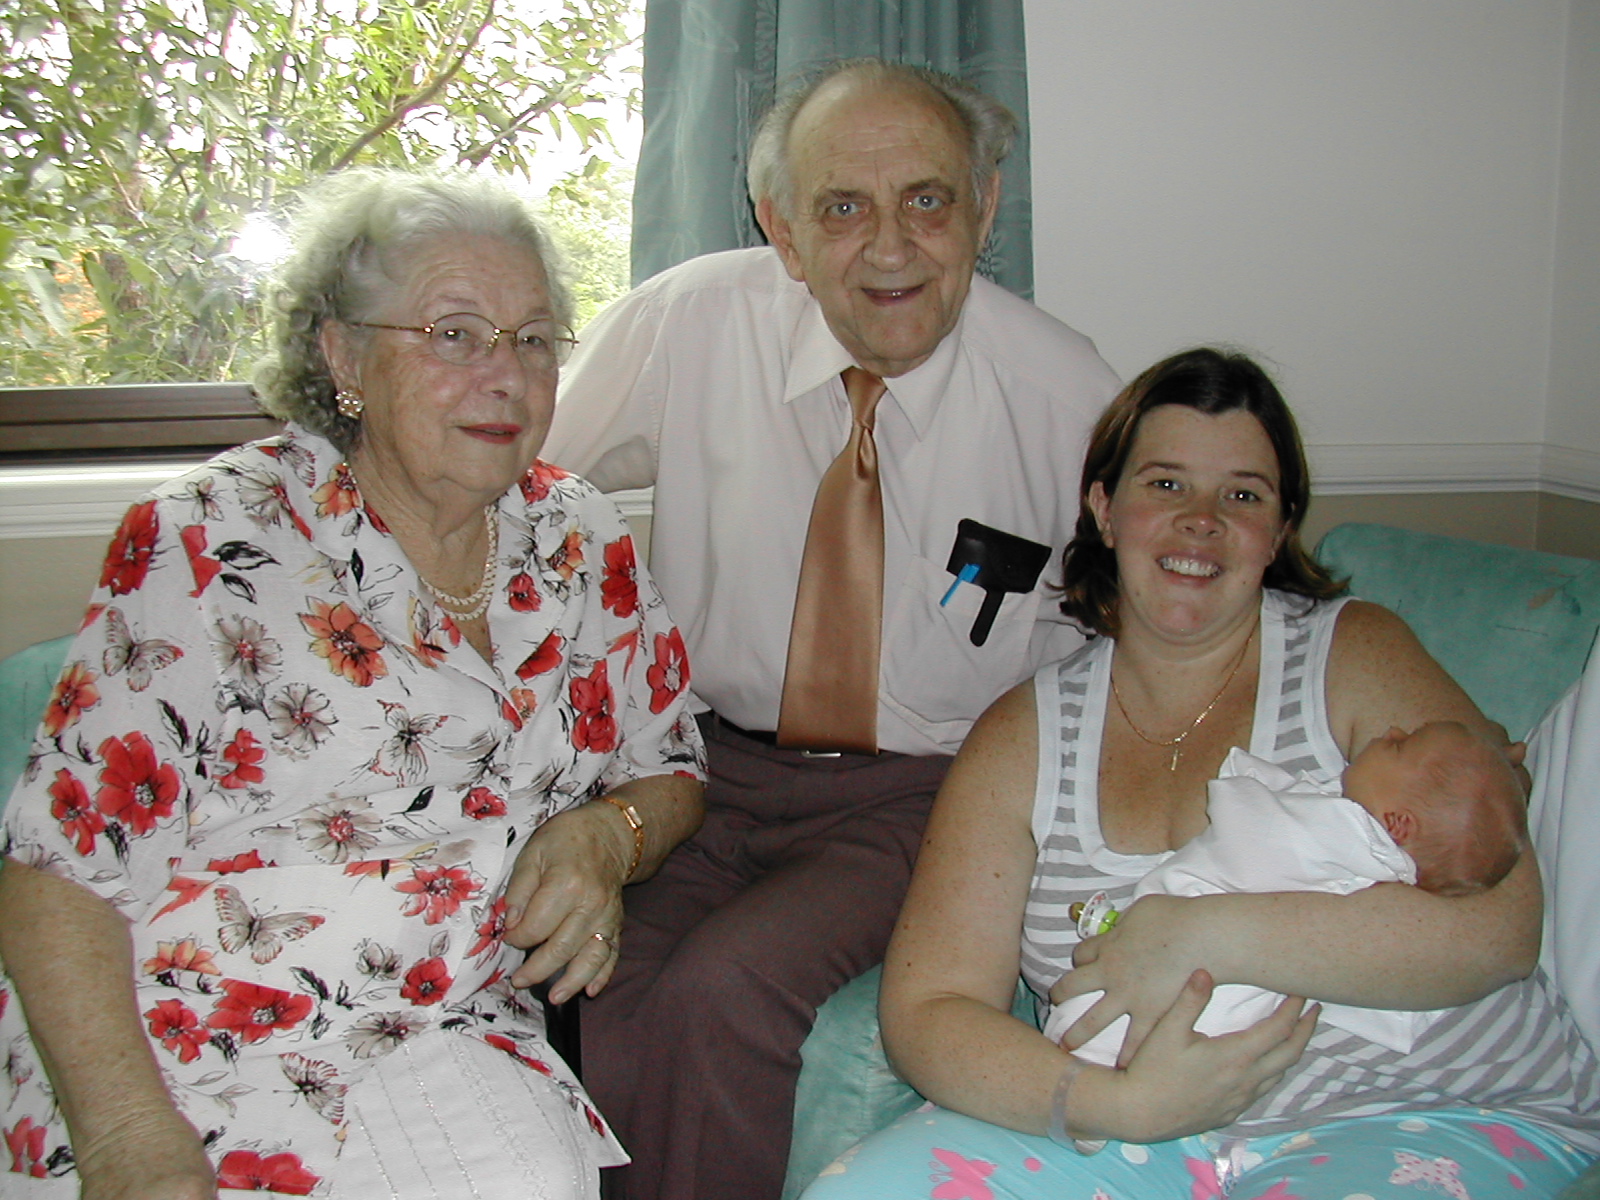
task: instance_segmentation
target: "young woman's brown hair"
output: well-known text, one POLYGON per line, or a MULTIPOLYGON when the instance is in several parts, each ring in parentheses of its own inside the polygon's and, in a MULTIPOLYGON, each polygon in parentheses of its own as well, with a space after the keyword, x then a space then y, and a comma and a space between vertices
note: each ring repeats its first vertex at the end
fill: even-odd
POLYGON ((1239 353, 1201 346, 1170 357, 1145 370, 1116 398, 1098 420, 1087 452, 1080 484, 1080 511, 1074 538, 1065 551, 1063 613, 1089 632, 1114 637, 1118 630, 1119 576, 1114 552, 1104 544, 1087 499, 1092 483, 1100 482, 1109 496, 1116 490, 1143 415, 1162 405, 1178 405, 1212 416, 1242 409, 1257 418, 1275 451, 1280 474, 1279 491, 1286 532, 1277 555, 1265 572, 1262 585, 1314 599, 1329 599, 1345 589, 1303 549, 1298 534, 1310 502, 1309 470, 1296 423, 1277 387, 1252 359, 1239 353))

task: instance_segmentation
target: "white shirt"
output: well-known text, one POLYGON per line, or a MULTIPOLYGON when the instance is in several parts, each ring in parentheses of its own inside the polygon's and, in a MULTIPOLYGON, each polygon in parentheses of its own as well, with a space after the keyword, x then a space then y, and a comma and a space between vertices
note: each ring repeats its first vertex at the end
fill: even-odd
MULTIPOLYGON (((544 457, 588 477, 605 491, 655 484, 651 569, 685 637, 697 699, 741 727, 775 729, 800 560, 817 482, 848 439, 850 410, 839 375, 853 360, 832 334, 805 286, 790 279, 775 251, 759 248, 705 255, 658 275, 615 303, 588 326, 563 382, 544 457)), ((1077 520, 1079 473, 1090 427, 1120 386, 1087 338, 983 278, 975 278, 958 325, 923 366, 890 380, 875 416, 885 514, 885 581, 878 734, 881 749, 915 754, 954 753, 978 714, 1006 689, 1080 644, 1081 636, 1061 618, 1048 587, 1077 520), (946 565, 962 517, 1051 546, 1050 564, 1031 593, 1007 595, 985 646, 973 647, 968 636, 984 593, 963 583, 945 607, 939 603, 954 579, 946 565)))
MULTIPOLYGON (((1208 827, 1151 870, 1134 890, 1133 900, 1152 894, 1191 896, 1224 893, 1261 893, 1302 890, 1346 895, 1381 882, 1416 883, 1415 863, 1366 809, 1340 794, 1338 781, 1322 783, 1307 773, 1292 773, 1236 747, 1230 751, 1217 778, 1208 782, 1208 827)), ((1400 1053, 1409 1053, 1418 1038, 1441 1014, 1435 1011, 1378 1010, 1330 1003, 1323 1006, 1322 1020, 1400 1053)), ((1270 1015, 1283 996, 1250 985, 1218 985, 1194 1029, 1210 1037, 1240 1031, 1270 1015)), ((1124 1016, 1073 1053, 1104 1065, 1114 1064, 1128 1025, 1124 1016)), ((1058 1040, 1102 993, 1094 992, 1054 1006, 1044 1028, 1045 1036, 1058 1040)))

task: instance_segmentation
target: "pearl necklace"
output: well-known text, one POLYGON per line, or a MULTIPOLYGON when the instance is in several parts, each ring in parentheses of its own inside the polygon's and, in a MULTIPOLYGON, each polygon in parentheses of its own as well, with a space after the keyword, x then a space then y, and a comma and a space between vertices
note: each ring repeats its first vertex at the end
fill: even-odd
MULTIPOLYGON (((498 523, 495 517, 497 505, 491 504, 483 509, 487 544, 487 551, 479 585, 467 596, 458 596, 434 585, 418 570, 418 578, 424 588, 445 611, 457 622, 474 620, 482 616, 488 608, 495 579, 495 564, 498 554, 498 523)), ((336 472, 347 475, 359 495, 360 489, 352 468, 347 462, 342 462, 336 472)))
POLYGON ((1221 687, 1190 725, 1173 739, 1157 739, 1146 734, 1135 724, 1129 714, 1116 683, 1115 674, 1111 674, 1111 687, 1120 712, 1130 728, 1140 739, 1148 744, 1173 749, 1169 765, 1169 772, 1175 773, 1181 753, 1182 745, 1195 731, 1221 700, 1236 676, 1258 627, 1253 627, 1221 687))
POLYGON ((480 582, 476 589, 466 596, 458 596, 436 586, 418 571, 418 577, 423 586, 455 621, 472 621, 483 615, 488 608, 495 579, 495 565, 498 554, 498 524, 495 518, 495 505, 489 505, 483 509, 487 543, 487 552, 480 582))

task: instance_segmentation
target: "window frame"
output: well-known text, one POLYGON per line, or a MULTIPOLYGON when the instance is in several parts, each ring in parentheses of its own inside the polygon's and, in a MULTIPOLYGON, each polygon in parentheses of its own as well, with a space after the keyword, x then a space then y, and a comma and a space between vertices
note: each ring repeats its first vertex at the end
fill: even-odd
POLYGON ((66 387, 0 388, 0 464, 15 465, 181 457, 203 458, 240 443, 274 435, 282 429, 282 422, 264 413, 250 384, 238 383, 180 383, 112 384, 66 387))

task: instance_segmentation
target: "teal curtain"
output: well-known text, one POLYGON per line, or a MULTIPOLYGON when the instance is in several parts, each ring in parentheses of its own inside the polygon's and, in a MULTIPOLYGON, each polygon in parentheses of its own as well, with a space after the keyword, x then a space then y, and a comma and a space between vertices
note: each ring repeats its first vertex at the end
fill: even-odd
POLYGON ((1032 297, 1031 212, 1022 0, 647 0, 644 77, 644 130, 634 198, 632 278, 637 282, 690 257, 713 251, 763 244, 744 185, 745 154, 754 125, 781 83, 810 68, 839 57, 874 56, 945 71, 1004 102, 1022 122, 1021 134, 1003 168, 1001 209, 979 270, 1019 295, 1032 297))

